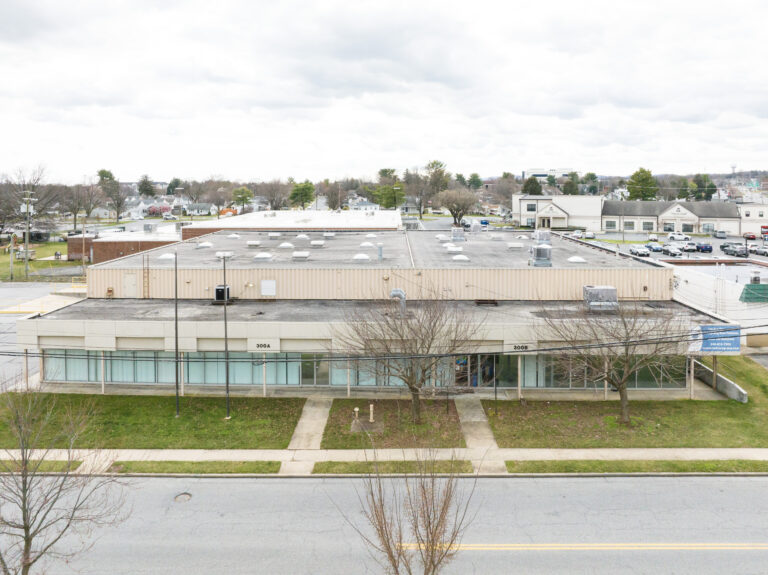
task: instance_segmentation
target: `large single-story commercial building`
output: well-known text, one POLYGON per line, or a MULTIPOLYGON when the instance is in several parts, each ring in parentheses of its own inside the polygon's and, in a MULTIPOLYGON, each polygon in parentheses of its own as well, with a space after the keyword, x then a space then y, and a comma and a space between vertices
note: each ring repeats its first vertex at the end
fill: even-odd
MULTIPOLYGON (((337 329, 350 320, 352 310, 360 313, 390 299, 393 289, 405 292, 409 308, 434 297, 456 302, 478 328, 471 354, 447 357, 430 382, 437 387, 458 386, 559 390, 608 395, 605 381, 592 381, 588 374, 559 375, 554 368, 554 343, 542 328, 541 315, 549 305, 575 322, 584 309, 584 286, 614 286, 619 302, 635 302, 651 316, 664 309, 691 327, 721 322, 673 300, 673 270, 555 236, 544 247, 530 235, 511 231, 437 234, 423 231, 343 232, 301 231, 237 231, 226 230, 89 267, 87 299, 50 313, 27 318, 18 322, 18 343, 24 349, 42 353, 42 380, 47 384, 80 382, 98 387, 131 384, 161 385, 174 383, 177 336, 183 368, 181 386, 219 386, 225 383, 224 265, 231 298, 226 326, 231 385, 254 386, 264 393, 289 387, 394 388, 403 383, 365 363, 397 360, 338 356, 337 329), (175 326, 174 286, 178 285, 178 331, 175 326)), ((687 395, 694 377, 683 352, 679 362, 686 367, 678 374, 645 370, 636 374, 629 387, 687 395)))
POLYGON ((695 202, 633 201, 605 200, 602 206, 602 230, 608 232, 676 232, 710 234, 716 231, 724 231, 729 235, 737 236, 741 234, 741 219, 737 205, 733 203, 717 202, 695 202))

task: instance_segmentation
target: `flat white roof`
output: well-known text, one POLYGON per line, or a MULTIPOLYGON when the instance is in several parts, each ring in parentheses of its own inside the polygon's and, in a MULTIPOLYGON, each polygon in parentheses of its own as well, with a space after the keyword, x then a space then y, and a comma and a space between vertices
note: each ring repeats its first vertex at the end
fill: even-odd
POLYGON ((339 211, 307 210, 281 210, 279 211, 263 211, 196 222, 187 227, 194 229, 222 228, 227 229, 312 229, 335 230, 399 229, 403 226, 399 210, 380 210, 365 212, 350 210, 339 211))

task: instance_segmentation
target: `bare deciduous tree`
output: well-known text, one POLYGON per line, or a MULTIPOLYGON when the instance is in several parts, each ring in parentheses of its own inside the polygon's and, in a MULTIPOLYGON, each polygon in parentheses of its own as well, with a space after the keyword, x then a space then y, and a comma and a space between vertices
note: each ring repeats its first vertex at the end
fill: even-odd
POLYGON ((61 207, 72 214, 73 220, 73 227, 74 231, 77 231, 77 219, 79 211, 85 207, 85 199, 84 186, 78 185, 62 187, 60 194, 60 198, 59 202, 61 207))
POLYGON ((619 392, 621 409, 620 423, 630 424, 628 385, 637 372, 643 371, 658 379, 679 375, 681 369, 685 369, 680 357, 686 350, 689 325, 684 318, 672 308, 657 304, 650 306, 642 302, 626 301, 619 304, 618 310, 610 312, 591 312, 584 308, 576 309, 571 305, 545 305, 540 314, 544 321, 547 338, 556 345, 563 345, 567 348, 556 357, 556 375, 563 378, 577 377, 596 382, 604 382, 619 392))
POLYGON ((270 209, 275 210, 280 210, 287 206, 292 186, 288 184, 284 183, 280 180, 274 180, 259 184, 256 191, 257 194, 264 197, 269 203, 270 209))
POLYGON ((216 206, 217 210, 217 218, 220 217, 220 211, 230 204, 232 196, 231 192, 224 187, 219 187, 219 188, 208 191, 205 196, 206 200, 216 206))
POLYGON ((433 201, 433 207, 442 207, 446 209, 451 213, 455 225, 459 226, 463 217, 474 209, 478 202, 477 197, 475 193, 465 189, 463 190, 446 190, 436 195, 433 201))
POLYGON ((78 452, 76 446, 86 427, 91 411, 58 404, 58 400, 34 392, 4 393, 3 422, 13 437, 16 448, 6 450, 0 464, 0 572, 4 575, 28 574, 33 566, 44 563, 46 559, 68 559, 88 549, 88 537, 95 528, 116 524, 125 518, 123 485, 114 477, 97 475, 77 467, 78 452))
POLYGON ((371 307, 358 307, 344 323, 334 329, 333 351, 361 357, 360 368, 379 376, 393 377, 402 381, 411 393, 412 418, 415 423, 421 423, 420 396, 423 388, 436 378, 446 367, 446 356, 449 360, 456 354, 472 353, 477 346, 473 339, 481 323, 477 317, 472 317, 459 302, 441 299, 427 299, 409 303, 405 310, 405 297, 402 293, 402 304, 392 301, 383 301, 371 307))
POLYGON ((441 473, 434 452, 419 452, 416 463, 417 473, 399 478, 385 478, 374 460, 374 472, 364 479, 359 497, 363 515, 373 532, 361 528, 347 519, 363 540, 372 556, 388 573, 411 575, 420 572, 426 575, 438 575, 458 553, 462 537, 474 518, 470 511, 470 505, 476 484, 476 478, 465 488, 458 474, 459 464, 452 459, 449 473, 441 473))

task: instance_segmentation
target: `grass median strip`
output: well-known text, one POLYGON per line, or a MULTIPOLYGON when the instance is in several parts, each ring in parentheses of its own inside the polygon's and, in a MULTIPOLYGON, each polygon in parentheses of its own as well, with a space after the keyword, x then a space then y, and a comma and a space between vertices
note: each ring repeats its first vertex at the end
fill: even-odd
MULTIPOLYGON (((46 460, 41 462, 35 472, 40 473, 59 473, 67 471, 74 471, 80 466, 82 462, 78 461, 69 462, 65 461, 46 460)), ((20 470, 18 463, 10 460, 2 460, 0 463, 0 473, 11 472, 9 471, 17 472, 20 470)), ((31 468, 38 462, 29 462, 31 468)))
POLYGON ((465 446, 457 412, 453 401, 449 401, 446 409, 446 400, 422 400, 421 405, 422 423, 417 425, 412 422, 410 400, 397 400, 335 399, 332 405, 321 444, 322 449, 357 449, 374 447, 379 448, 400 448, 425 447, 440 448, 461 447, 465 446), (369 404, 374 404, 375 419, 381 427, 379 431, 369 434, 358 432, 354 434, 351 430, 355 407, 360 408, 360 418, 367 421, 369 412, 369 404))
MULTIPOLYGON (((304 402, 304 398, 231 398, 231 420, 225 420, 224 397, 182 397, 181 416, 175 419, 175 398, 171 396, 137 396, 66 394, 46 394, 46 401, 55 401, 52 430, 56 430, 55 419, 60 416, 63 422, 67 408, 79 409, 90 406, 91 412, 86 429, 78 444, 77 448, 146 449, 176 448, 185 449, 283 449, 287 447, 301 413, 304 402)), ((0 401, 0 447, 14 448, 15 441, 6 424, 7 417, 0 401)))
POLYGON ((582 448, 605 447, 627 448, 646 447, 768 447, 768 382, 768 371, 745 356, 721 356, 718 363, 720 373, 736 382, 749 393, 749 403, 743 404, 733 401, 630 401, 631 426, 617 424, 619 409, 618 401, 528 401, 526 405, 515 402, 499 402, 497 414, 490 410, 496 406, 492 400, 482 401, 499 447, 522 448, 582 448))
MULTIPOLYGON (((378 472, 384 474, 413 474, 419 472, 420 465, 418 461, 383 461, 375 462, 371 461, 353 462, 328 461, 315 463, 312 474, 368 474, 378 472)), ((427 464, 428 469, 436 473, 447 474, 451 473, 472 474, 473 468, 470 461, 462 460, 451 461, 447 460, 427 464)))
POLYGON ((550 473, 554 474, 581 473, 727 473, 768 472, 768 461, 738 460, 693 460, 689 461, 649 460, 549 460, 545 461, 506 461, 508 473, 550 473))
POLYGON ((115 473, 185 474, 271 474, 278 473, 280 466, 280 461, 115 461, 109 471, 115 473))

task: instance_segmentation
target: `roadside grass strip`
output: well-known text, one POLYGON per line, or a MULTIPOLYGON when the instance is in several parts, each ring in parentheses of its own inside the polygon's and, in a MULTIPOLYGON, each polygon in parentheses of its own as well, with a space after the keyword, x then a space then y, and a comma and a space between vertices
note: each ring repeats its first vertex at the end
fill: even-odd
POLYGON ((498 402, 498 410, 492 399, 482 402, 498 445, 503 448, 672 448, 676 447, 697 448, 715 447, 726 448, 768 447, 768 370, 745 356, 721 356, 718 361, 719 373, 730 378, 749 393, 749 403, 743 404, 732 400, 722 401, 648 401, 632 400, 629 405, 632 422, 628 427, 617 422, 620 407, 618 401, 527 401, 525 406, 518 402, 498 402))
POLYGON ((145 461, 114 461, 108 472, 115 473, 178 474, 277 474, 280 468, 280 461, 145 461))
MULTIPOLYGON (((312 474, 373 474, 377 473, 384 474, 418 474, 425 464, 417 461, 383 461, 375 462, 371 461, 355 462, 326 461, 315 463, 312 474)), ((427 464, 429 472, 441 474, 473 474, 473 467, 470 461, 463 460, 434 461, 427 464)))
MULTIPOLYGON (((72 472, 78 469, 82 462, 80 461, 63 461, 47 460, 39 463, 39 467, 37 461, 29 461, 29 467, 32 473, 55 473, 72 472)), ((9 460, 0 460, 0 473, 19 473, 21 469, 17 461, 9 460)))
POLYGON ((548 460, 544 461, 505 461, 508 473, 525 474, 558 474, 607 473, 768 473, 768 461, 744 460, 690 460, 686 461, 676 460, 548 460))
MULTIPOLYGON (((71 394, 44 394, 47 401, 55 401, 50 430, 52 436, 58 428, 57 418, 64 422, 68 408, 90 410, 87 426, 78 443, 77 448, 126 449, 286 449, 303 409, 305 398, 259 398, 241 397, 231 398, 231 420, 225 420, 224 397, 183 397, 181 403, 181 417, 175 418, 175 398, 170 396, 101 395, 71 394)), ((16 442, 7 425, 0 423, 0 447, 13 449, 16 442)), ((0 422, 7 421, 5 408, 0 404, 0 422)), ((40 440, 44 442, 52 438, 44 437, 40 440)), ((63 443, 52 447, 67 447, 63 443)))
POLYGON ((411 421, 411 400, 375 399, 334 399, 326 425, 321 445, 322 449, 417 448, 439 448, 466 447, 454 402, 442 400, 421 400, 421 413, 422 423, 417 425, 411 421), (367 419, 370 404, 374 405, 375 420, 381 426, 379 431, 369 433, 352 433, 351 428, 355 407, 360 408, 360 418, 367 419))

